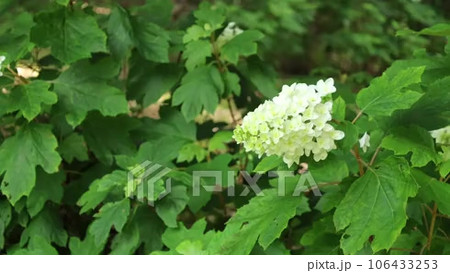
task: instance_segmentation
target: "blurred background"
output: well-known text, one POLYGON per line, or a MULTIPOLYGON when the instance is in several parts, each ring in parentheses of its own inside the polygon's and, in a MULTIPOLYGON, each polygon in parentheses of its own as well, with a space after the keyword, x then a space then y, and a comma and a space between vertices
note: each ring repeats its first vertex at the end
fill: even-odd
MULTIPOLYGON (((410 35, 402 37, 395 36, 397 31, 408 28, 418 30, 440 22, 447 21, 450 16, 450 0, 392 0, 386 1, 376 0, 216 0, 211 2, 226 9, 228 20, 236 22, 242 29, 258 29, 266 35, 260 48, 260 54, 266 62, 272 64, 281 80, 288 81, 301 78, 326 76, 339 77, 340 81, 353 85, 354 90, 367 85, 372 77, 378 75, 396 59, 408 58, 417 50, 425 47, 429 51, 435 53, 442 49, 443 39, 410 35)), ((92 1, 84 0, 85 5, 106 9, 116 2, 132 9, 139 6, 139 13, 145 12, 148 17, 172 30, 183 29, 192 24, 194 20, 192 13, 201 1, 197 0, 100 0, 92 1)), ((15 12, 23 10, 36 11, 55 0, 0 0, 0 31, 7 28, 8 22, 14 18, 15 12)))

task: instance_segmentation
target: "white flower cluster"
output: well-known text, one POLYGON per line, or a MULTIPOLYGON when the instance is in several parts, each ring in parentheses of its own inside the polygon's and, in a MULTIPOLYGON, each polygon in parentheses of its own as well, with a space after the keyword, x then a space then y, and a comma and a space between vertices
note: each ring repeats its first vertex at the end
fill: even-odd
POLYGON ((235 37, 243 32, 243 30, 238 27, 235 22, 230 22, 227 26, 219 36, 216 41, 218 48, 220 48, 225 44, 235 37))
POLYGON ((342 139, 344 135, 343 131, 336 130, 328 123, 332 118, 331 114, 332 104, 329 94, 335 92, 334 82, 331 78, 325 81, 321 80, 315 85, 300 84, 295 83, 290 86, 284 85, 278 96, 261 104, 255 111, 249 113, 244 117, 242 125, 236 128, 233 136, 237 143, 243 143, 246 151, 254 151, 260 156, 264 155, 279 155, 287 165, 291 166, 294 162, 298 164, 301 156, 308 156, 312 153, 315 161, 325 160, 329 151, 336 148, 334 141, 342 139))
POLYGON ((2 66, 1 68, 3 62, 5 61, 6 57, 4 56, 0 56, 0 77, 4 75, 3 74, 1 70, 2 66))
POLYGON ((436 143, 442 144, 445 145, 450 145, 450 124, 449 126, 439 129, 435 130, 430 132, 432 137, 436 139, 436 143))

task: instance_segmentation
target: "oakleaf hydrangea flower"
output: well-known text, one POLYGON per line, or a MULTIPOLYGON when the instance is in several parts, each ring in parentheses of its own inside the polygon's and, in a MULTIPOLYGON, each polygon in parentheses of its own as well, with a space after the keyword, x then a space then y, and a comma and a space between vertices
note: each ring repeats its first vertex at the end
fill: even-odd
POLYGON ((4 75, 3 74, 1 70, 2 68, 2 63, 5 61, 6 57, 4 56, 0 56, 0 77, 4 75))
POLYGON ((370 135, 365 132, 363 136, 359 139, 360 148, 362 149, 364 153, 366 153, 368 148, 370 147, 370 135))
POLYGON ((437 144, 449 145, 450 143, 450 125, 443 128, 435 130, 430 132, 432 137, 435 138, 437 144))
POLYGON ((216 42, 218 47, 220 48, 225 44, 235 37, 243 32, 243 30, 238 27, 235 22, 230 22, 227 26, 219 36, 216 42))
POLYGON ((336 91, 333 79, 321 80, 315 85, 309 85, 302 83, 295 83, 289 86, 285 84, 278 96, 266 101, 244 117, 241 126, 237 126, 233 136, 237 143, 243 143, 245 151, 253 151, 259 155, 279 155, 287 165, 291 166, 294 162, 298 164, 301 156, 308 156, 312 154, 315 161, 325 160, 329 151, 336 149, 335 141, 344 138, 344 132, 337 130, 328 123, 331 119, 332 102, 330 94, 336 91))

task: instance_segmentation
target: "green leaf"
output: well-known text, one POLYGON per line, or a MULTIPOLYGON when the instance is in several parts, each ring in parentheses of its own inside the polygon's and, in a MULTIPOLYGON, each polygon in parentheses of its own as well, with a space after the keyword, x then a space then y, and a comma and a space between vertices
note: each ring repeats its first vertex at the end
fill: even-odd
POLYGON ((15 136, 10 137, 4 141, 0 147, 0 174, 5 173, 1 187, 2 193, 7 196, 11 203, 14 204, 23 196, 28 196, 32 190, 35 184, 36 174, 35 166, 40 166, 48 173, 53 173, 57 172, 61 159, 59 155, 56 151, 57 141, 48 125, 31 123, 20 129, 15 136))
MULTIPOLYGON (((202 186, 214 186, 221 183, 221 187, 227 187, 228 175, 228 171, 230 171, 230 163, 233 159, 232 155, 228 154, 222 154, 215 157, 210 161, 206 162, 198 163, 189 167, 186 171, 190 172, 193 171, 211 171, 215 172, 219 171, 219 175, 220 181, 216 181, 216 177, 199 177, 200 181, 200 190, 199 195, 197 194, 190 196, 189 202, 188 204, 189 208, 192 212, 196 213, 210 201, 212 195, 212 191, 208 191, 202 186)), ((190 186, 190 193, 193 193, 192 182, 193 184, 193 178, 194 177, 190 176, 188 181, 184 182, 184 184, 190 186)))
POLYGON ((63 223, 60 217, 56 208, 51 208, 48 206, 44 209, 34 218, 31 221, 23 232, 20 239, 20 245, 23 246, 28 242, 28 240, 38 236, 44 238, 47 243, 53 242, 62 247, 66 245, 68 237, 67 233, 63 226, 63 223))
POLYGON ((207 151, 201 147, 201 146, 196 143, 189 143, 181 147, 177 160, 177 163, 182 162, 192 162, 195 158, 197 162, 200 162, 204 160, 207 155, 207 151))
POLYGON ((300 244, 306 248, 304 254, 311 255, 328 255, 339 254, 339 237, 336 233, 335 229, 333 225, 333 220, 331 216, 328 216, 314 221, 312 227, 305 232, 301 237, 300 244))
POLYGON ((415 126, 411 126, 407 127, 394 128, 393 133, 385 137, 380 145, 384 148, 394 151, 396 155, 405 155, 412 151, 411 162, 413 167, 420 167, 424 166, 431 161, 436 163, 438 158, 437 154, 434 147, 434 142, 429 132, 421 127, 415 126))
POLYGON ((63 157, 66 162, 71 163, 75 158, 79 161, 85 161, 89 159, 88 154, 87 147, 83 136, 76 133, 72 133, 64 139, 58 148, 59 153, 63 157))
POLYGON ((227 147, 226 144, 232 141, 233 132, 231 131, 220 131, 216 133, 215 133, 213 137, 209 140, 208 147, 208 151, 212 152, 216 151, 217 152, 226 152, 227 147))
POLYGON ((35 17, 36 26, 31 30, 31 40, 38 45, 42 47, 51 47, 52 55, 64 63, 72 63, 78 60, 91 57, 91 53, 98 52, 106 52, 106 35, 99 27, 94 17, 86 14, 80 10, 70 10, 65 8, 61 8, 52 12, 45 12, 41 13, 35 17))
POLYGON ((37 235, 31 238, 26 249, 20 249, 7 254, 18 255, 58 255, 58 251, 43 237, 39 235, 37 235))
POLYGON ((108 45, 112 54, 120 59, 124 59, 128 55, 130 51, 134 46, 134 42, 133 31, 128 13, 125 9, 118 5, 115 5, 111 10, 107 25, 108 41, 108 45))
POLYGON ((236 96, 240 96, 241 92, 240 80, 239 76, 235 73, 231 72, 227 70, 223 74, 225 86, 226 94, 227 95, 235 94, 236 96))
POLYGON ((138 208, 131 221, 135 221, 139 231, 139 240, 143 243, 144 253, 148 254, 153 251, 161 250, 163 246, 162 241, 162 235, 166 227, 163 222, 159 219, 157 215, 151 208, 146 205, 143 205, 138 208))
POLYGON ((33 217, 41 211, 44 207, 47 201, 51 201, 57 204, 61 202, 63 195, 63 189, 62 184, 65 180, 65 176, 63 172, 59 172, 55 174, 48 174, 43 171, 40 168, 37 173, 36 184, 32 191, 27 199, 27 209, 31 217, 33 217))
POLYGON ((156 212, 158 215, 164 222, 168 227, 177 227, 177 217, 179 213, 183 211, 189 201, 189 197, 186 192, 186 187, 182 186, 173 186, 170 193, 162 199, 156 203, 156 212))
POLYGON ((443 151, 443 152, 438 154, 440 155, 442 161, 439 167, 439 172, 441 176, 442 177, 446 177, 450 172, 450 147, 442 146, 441 147, 443 151))
POLYGON ((204 26, 193 25, 186 30, 186 34, 183 37, 183 43, 188 43, 190 42, 199 40, 201 38, 206 38, 210 36, 212 32, 212 29, 205 29, 204 26))
POLYGON ((105 244, 96 245, 94 236, 88 233, 87 233, 85 238, 82 242, 78 237, 71 237, 69 241, 69 248, 71 252, 72 255, 97 255, 101 253, 103 249, 106 242, 103 243, 105 244))
POLYGON ((341 181, 349 175, 349 171, 346 161, 332 154, 329 154, 326 160, 324 160, 317 162, 313 161, 309 163, 308 168, 312 176, 317 183, 322 182, 332 182, 341 181))
POLYGON ((266 63, 256 57, 251 57, 247 60, 247 64, 243 63, 239 65, 238 69, 252 83, 265 97, 270 98, 275 97, 278 93, 275 80, 276 74, 274 69, 266 63))
POLYGON ((164 93, 169 92, 175 85, 181 77, 181 66, 177 64, 156 64, 137 57, 136 58, 132 58, 130 71, 127 84, 127 97, 141 101, 144 108, 158 101, 164 93))
POLYGON ((334 100, 332 108, 332 114, 333 118, 339 121, 344 121, 345 119, 346 105, 345 100, 341 97, 340 96, 334 100))
POLYGON ((425 245, 427 240, 427 237, 422 234, 420 230, 414 230, 409 233, 404 233, 399 236, 393 245, 391 250, 389 252, 390 255, 398 255, 413 254, 408 250, 413 249, 418 245, 425 245))
POLYGON ((351 150, 358 140, 358 130, 357 126, 348 121, 344 121, 339 124, 338 123, 337 129, 343 131, 345 135, 345 136, 342 140, 338 141, 338 145, 345 151, 347 151, 351 150))
POLYGON ((238 209, 237 213, 229 220, 224 231, 219 240, 219 245, 217 245, 211 250, 213 254, 230 254, 245 255, 250 253, 257 241, 265 250, 275 239, 279 238, 283 230, 287 227, 289 220, 303 211, 297 211, 297 207, 307 207, 301 205, 307 201, 306 196, 277 196, 277 189, 262 190, 263 195, 252 198, 248 204, 238 209))
POLYGON ((203 109, 213 114, 219 102, 218 94, 222 94, 224 89, 224 85, 219 72, 215 66, 201 66, 190 71, 184 76, 180 87, 174 91, 172 103, 174 105, 182 105, 181 110, 188 121, 193 120, 201 111, 203 109))
POLYGON ((182 242, 187 241, 203 241, 204 245, 207 245, 208 241, 212 239, 213 232, 209 232, 205 234, 204 233, 207 223, 204 218, 198 220, 194 223, 190 229, 187 229, 181 222, 178 227, 173 228, 169 228, 163 233, 162 238, 163 243, 171 250, 175 250, 182 242))
POLYGON ((196 67, 200 65, 204 65, 206 62, 206 58, 211 56, 212 52, 212 48, 211 43, 207 40, 196 40, 198 41, 193 41, 189 43, 186 45, 186 49, 183 53, 183 58, 187 60, 185 65, 188 71, 192 70, 196 67))
POLYGON ((66 115, 67 122, 73 127, 79 125, 85 118, 88 112, 92 110, 98 110, 105 116, 115 116, 122 113, 128 113, 128 105, 124 93, 120 90, 107 84, 107 80, 117 75, 119 67, 109 59, 105 59, 95 64, 91 64, 87 61, 82 61, 75 64, 61 74, 54 82, 54 89, 59 98, 58 106, 66 115))
POLYGON ((202 2, 196 11, 194 11, 194 16, 197 18, 196 23, 201 26, 208 30, 213 31, 219 29, 222 25, 225 20, 225 15, 224 17, 225 10, 222 8, 216 6, 212 6, 209 2, 202 2))
POLYGON ((0 250, 3 249, 5 241, 4 234, 4 233, 10 222, 12 217, 12 212, 11 207, 8 201, 6 200, 0 200, 0 250))
POLYGON ((278 167, 283 164, 283 159, 275 155, 270 155, 272 156, 265 157, 259 162, 253 171, 256 172, 264 173, 278 167))
POLYGON ((66 6, 69 4, 70 0, 55 0, 56 3, 61 5, 66 6))
POLYGON ((102 202, 103 202, 110 192, 115 188, 124 189, 127 184, 128 180, 128 175, 126 171, 117 170, 98 179, 94 180, 87 191, 82 195, 77 203, 77 205, 81 207, 80 214, 82 214, 90 210, 95 208, 102 202))
MULTIPOLYGON (((20 13, 8 14, 13 16, 10 16, 4 24, 2 24, 2 35, 0 35, 0 43, 1 53, 7 57, 4 64, 8 64, 12 62, 16 61, 22 58, 30 52, 35 46, 34 44, 30 42, 30 30, 35 24, 33 20, 33 15, 27 12, 22 12, 20 13)), ((2 1, 2 5, 8 5, 8 1, 2 1)), ((5 9, 2 9, 2 13, 6 11, 5 9)))
POLYGON ((134 33, 135 43, 140 54, 146 59, 150 61, 166 63, 169 62, 169 40, 170 38, 166 31, 157 25, 148 21, 146 18, 132 18, 131 23, 133 27, 134 33))
POLYGON ((130 135, 130 131, 137 128, 141 124, 137 120, 125 115, 114 117, 104 117, 97 112, 94 112, 88 116, 86 120, 83 122, 84 132, 84 136, 89 148, 101 162, 110 165, 113 163, 113 156, 117 154, 132 155, 135 151, 135 145, 131 139, 130 135))
POLYGON ((140 146, 137 165, 143 161, 148 160, 162 164, 165 164, 177 158, 180 148, 188 143, 196 142, 196 127, 194 122, 187 122, 181 113, 172 108, 161 108, 160 113, 161 119, 157 120, 151 119, 145 119, 141 128, 144 138, 140 141, 148 141, 140 146))
POLYGON ((437 179, 430 177, 421 171, 414 169, 412 172, 417 182, 420 186, 419 192, 418 196, 426 202, 430 202, 433 201, 437 204, 439 211, 447 215, 450 215, 450 203, 448 202, 448 198, 450 195, 450 185, 446 183, 437 180, 437 179))
POLYGON ((146 18, 146 19, 159 25, 164 27, 169 26, 173 21, 172 17, 174 9, 174 3, 170 1, 162 0, 146 0, 144 5, 131 6, 130 9, 133 14, 135 13, 146 18))
POLYGON ((161 62, 165 63, 169 62, 169 42, 170 38, 167 32, 156 24, 150 22, 148 16, 130 16, 128 11, 117 5, 112 10, 107 25, 108 39, 108 43, 113 55, 121 59, 125 58, 133 47, 136 46, 140 54, 146 59, 150 61, 161 62))
POLYGON ((418 100, 422 97, 422 94, 418 92, 410 90, 406 90, 402 92, 403 89, 413 84, 421 82, 421 77, 424 71, 425 67, 412 67, 400 71, 393 76, 385 73, 371 82, 370 86, 362 90, 358 93, 356 101, 361 110, 362 111, 370 115, 377 116, 390 116, 395 111, 401 109, 407 109, 413 105, 418 100))
POLYGON ((53 92, 47 91, 50 87, 49 83, 43 81, 37 80, 25 85, 20 85, 14 88, 13 89, 9 97, 7 111, 8 113, 19 110, 24 117, 29 121, 30 121, 40 114, 42 109, 42 105, 54 105, 57 101, 57 95, 53 92))
POLYGON ((98 213, 94 215, 96 218, 92 223, 88 229, 88 232, 94 236, 96 246, 102 245, 108 238, 111 228, 114 227, 117 232, 121 232, 124 226, 127 221, 130 210, 130 202, 128 198, 126 198, 121 201, 116 202, 112 203, 108 203, 103 206, 98 213))
POLYGON ((405 36, 413 34, 418 35, 442 36, 444 37, 446 36, 450 36, 450 24, 448 23, 439 23, 427 28, 425 28, 419 31, 415 31, 408 29, 403 30, 399 30, 396 34, 398 36, 405 36))
POLYGON ((376 252, 382 249, 389 249, 395 241, 406 223, 407 218, 406 213, 406 207, 408 198, 414 196, 417 191, 417 185, 410 173, 410 169, 406 160, 401 158, 389 157, 380 163, 375 169, 369 168, 364 175, 352 183, 344 198, 337 208, 334 215, 334 221, 335 225, 338 230, 345 230, 341 240, 341 247, 345 254, 353 254, 363 248, 364 244, 370 236, 374 236, 371 246, 372 250, 376 252))
POLYGON ((111 251, 110 255, 130 255, 134 253, 139 246, 140 241, 139 240, 139 230, 136 224, 129 222, 120 233, 115 236, 112 242, 111 247, 111 251))
POLYGON ((224 60, 228 61, 233 64, 237 64, 240 56, 244 56, 246 57, 257 53, 257 45, 256 41, 261 40, 264 36, 262 33, 256 30, 247 30, 236 36, 224 45, 221 49, 221 56, 224 60))
POLYGON ((323 213, 330 211, 339 205, 339 204, 342 200, 344 196, 344 195, 341 189, 340 185, 332 185, 330 186, 321 188, 321 192, 324 192, 324 195, 320 197, 320 199, 317 203, 315 207, 315 209, 320 211, 323 213))
POLYGON ((203 245, 202 241, 193 241, 185 240, 187 241, 183 241, 175 250, 179 253, 183 255, 203 255, 207 253, 204 249, 204 245, 203 245))

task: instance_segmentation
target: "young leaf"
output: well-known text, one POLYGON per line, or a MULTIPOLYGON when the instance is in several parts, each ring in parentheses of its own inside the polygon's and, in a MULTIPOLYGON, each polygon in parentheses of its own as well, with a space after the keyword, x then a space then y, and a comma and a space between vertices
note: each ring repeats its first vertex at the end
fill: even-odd
POLYGON ((53 173, 57 172, 61 159, 59 155, 56 151, 57 141, 48 125, 31 123, 20 129, 16 135, 5 140, 0 147, 0 174, 5 173, 1 187, 2 193, 7 196, 13 205, 23 196, 28 196, 32 190, 35 184, 36 174, 36 166, 40 166, 48 173, 53 173))
POLYGON ((236 36, 224 45, 221 49, 221 56, 224 60, 228 61, 233 64, 237 64, 240 56, 249 56, 257 53, 257 46, 256 42, 264 37, 262 33, 258 31, 254 30, 248 30, 236 36))
POLYGON ((115 188, 123 188, 127 185, 128 179, 128 174, 124 171, 117 170, 106 175, 99 179, 97 179, 89 186, 89 190, 84 193, 80 198, 76 204, 81 207, 80 214, 84 213, 98 206, 102 202, 103 202, 110 192, 115 188))
POLYGON ((212 31, 219 29, 222 25, 225 20, 225 18, 224 14, 225 10, 216 6, 213 7, 209 2, 202 2, 194 13, 194 15, 197 19, 196 22, 199 26, 203 26, 205 29, 209 29, 212 31))
POLYGON ((334 100, 332 108, 332 115, 336 120, 341 121, 345 120, 346 105, 345 100, 341 97, 340 96, 334 100))
POLYGON ((54 105, 57 101, 57 95, 53 92, 49 92, 50 84, 43 81, 37 80, 25 85, 20 85, 16 87, 12 90, 8 100, 7 112, 11 112, 19 110, 24 117, 29 121, 30 121, 40 114, 42 105, 54 105))
POLYGON ((181 148, 178 155, 177 162, 184 162, 184 161, 188 162, 188 163, 193 161, 195 157, 197 162, 200 162, 204 160, 208 152, 196 143, 188 143, 181 148))
POLYGON ((275 155, 270 156, 266 157, 265 157, 260 161, 256 167, 255 166, 254 172, 259 172, 263 173, 271 170, 283 164, 283 159, 275 155))
POLYGON ((226 143, 231 142, 232 140, 233 132, 231 131, 219 131, 209 140, 208 147, 208 151, 212 152, 217 151, 221 152, 225 152, 227 147, 226 148, 226 143))
POLYGON ((92 223, 88 229, 88 232, 94 236, 96 246, 102 245, 107 239, 109 235, 111 228, 113 227, 119 232, 121 232, 124 226, 127 221, 130 210, 130 202, 128 198, 126 198, 121 201, 116 202, 112 203, 108 203, 103 206, 98 213, 94 215, 97 218, 92 223))
POLYGON ((181 110, 187 121, 193 120, 201 112, 202 108, 212 114, 215 110, 219 101, 218 95, 223 93, 224 85, 219 72, 215 66, 201 66, 190 71, 184 76, 180 87, 174 91, 172 105, 182 105, 181 110))
POLYGON ((345 230, 341 240, 341 247, 345 254, 353 254, 363 248, 364 244, 368 240, 370 236, 374 236, 371 247, 374 252, 384 249, 390 248, 405 225, 407 220, 406 211, 407 199, 415 195, 418 187, 411 175, 409 165, 405 159, 393 157, 389 157, 380 163, 376 169, 369 168, 363 176, 353 182, 350 188, 342 201, 337 208, 334 215, 334 221, 335 225, 338 230, 345 230))
POLYGON ((211 56, 212 52, 212 48, 211 43, 207 40, 196 40, 198 41, 193 41, 189 43, 186 45, 186 49, 183 54, 183 58, 186 59, 186 64, 185 64, 188 71, 192 70, 196 67, 200 65, 204 65, 206 61, 206 58, 211 56))

